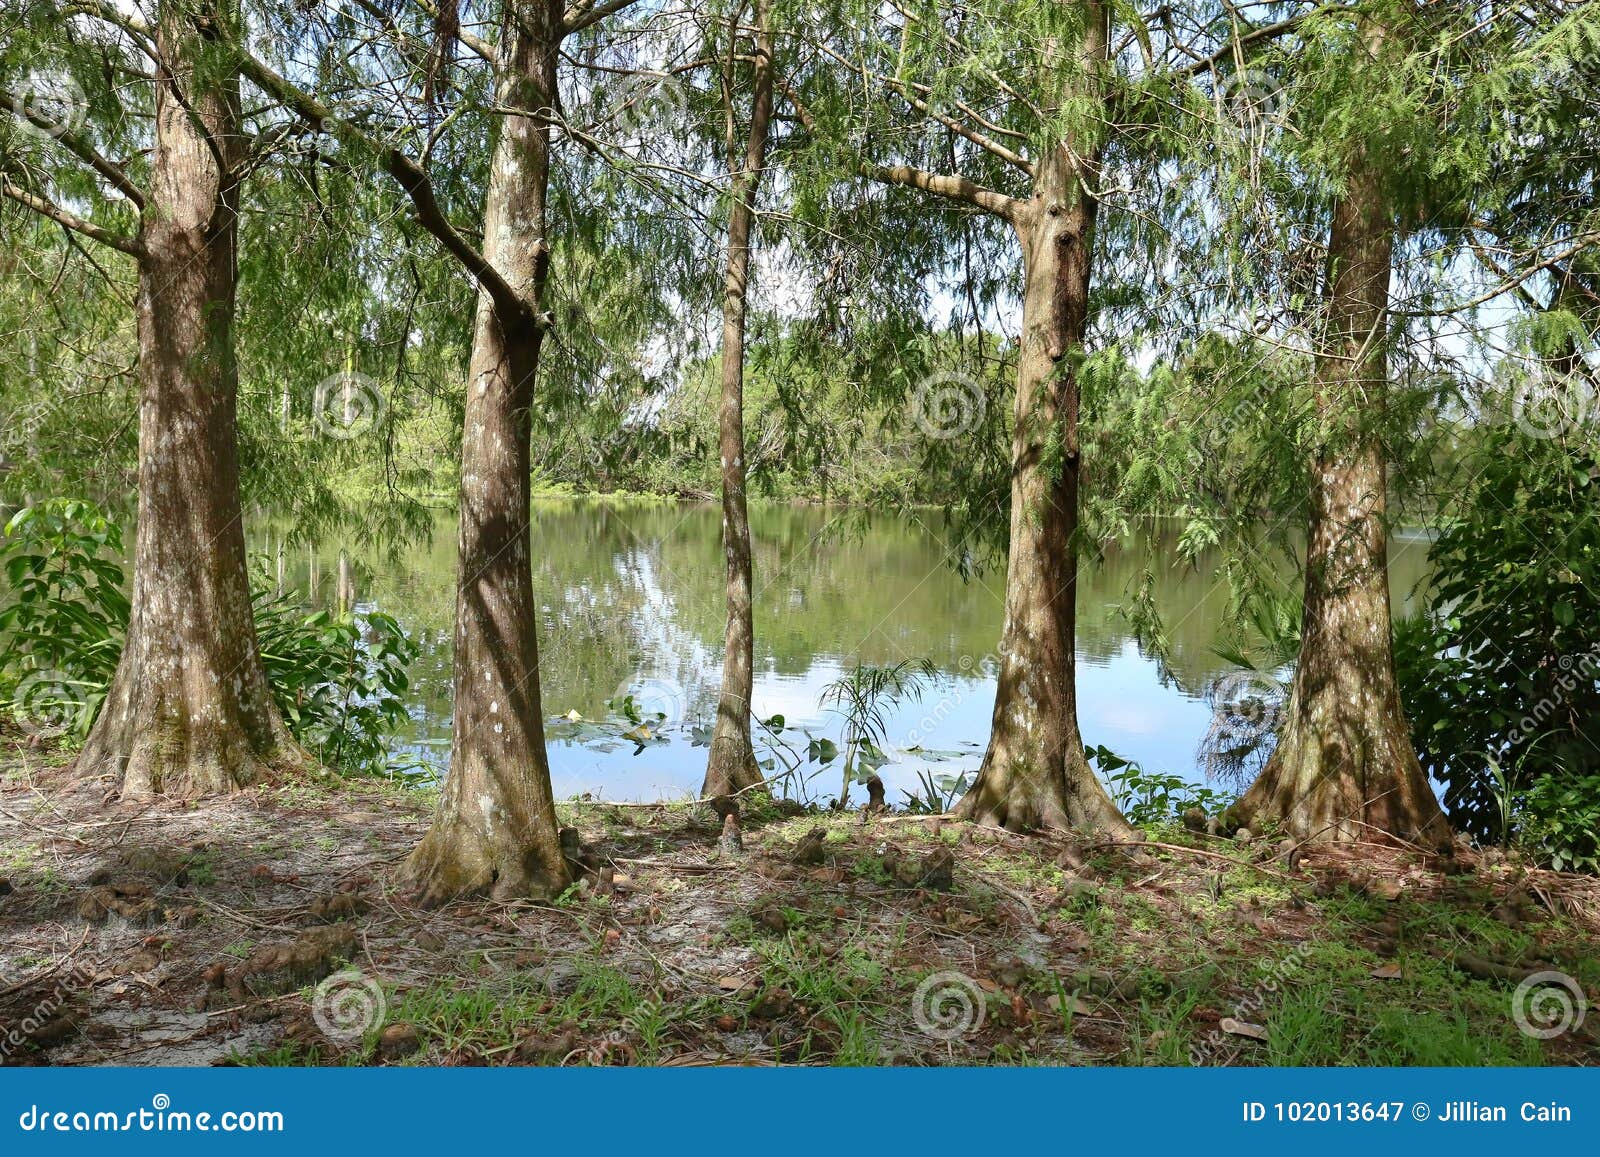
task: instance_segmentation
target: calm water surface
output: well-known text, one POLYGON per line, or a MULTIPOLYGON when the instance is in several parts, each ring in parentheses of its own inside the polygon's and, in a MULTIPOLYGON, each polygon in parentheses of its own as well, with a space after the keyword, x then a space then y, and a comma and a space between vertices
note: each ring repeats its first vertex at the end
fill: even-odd
MULTIPOLYGON (((699 792, 707 749, 693 744, 694 728, 712 722, 719 688, 724 607, 719 511, 716 507, 573 499, 537 503, 533 536, 534 581, 540 605, 541 679, 555 792, 621 800, 671 799, 699 792), (627 694, 669 718, 643 745, 623 739, 615 722, 607 730, 557 719, 573 711, 586 720, 606 720, 606 701, 627 694)), ((818 703, 824 687, 854 664, 927 657, 940 671, 940 682, 892 714, 887 737, 895 760, 880 770, 892 801, 917 788, 921 770, 940 776, 977 770, 995 697, 993 655, 1003 619, 1003 574, 996 570, 965 582, 950 564, 951 537, 935 512, 861 514, 812 507, 756 506, 751 513, 755 563, 755 712, 786 717, 786 734, 803 752, 807 733, 841 742, 841 721, 818 703)), ((1118 612, 1147 560, 1133 549, 1117 549, 1085 568, 1079 585, 1077 683, 1083 738, 1156 770, 1198 782, 1197 747, 1213 722, 1205 692, 1230 666, 1212 652, 1226 599, 1208 567, 1158 566, 1156 596, 1173 650, 1166 668, 1141 652, 1118 612)), ((327 546, 280 549, 272 531, 254 533, 251 550, 277 559, 282 580, 326 606, 340 601, 393 614, 421 641, 406 752, 437 771, 448 765, 455 530, 453 516, 440 515, 431 540, 394 551, 327 546)), ((1426 541, 1400 537, 1391 548, 1391 582, 1398 603, 1424 573, 1426 541)), ((809 798, 832 798, 840 789, 838 763, 819 770, 803 790, 809 798)))

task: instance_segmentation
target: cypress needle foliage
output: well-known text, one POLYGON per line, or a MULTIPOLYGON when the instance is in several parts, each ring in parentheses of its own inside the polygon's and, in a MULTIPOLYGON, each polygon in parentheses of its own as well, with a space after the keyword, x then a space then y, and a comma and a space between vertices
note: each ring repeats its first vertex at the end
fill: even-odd
MULTIPOLYGON (((745 349, 745 473, 753 496, 945 507, 953 516, 952 565, 1000 571, 1057 504, 1074 515, 1038 555, 1071 575, 1115 541, 1140 540, 1154 561, 1123 590, 1119 609, 1158 659, 1168 646, 1154 594, 1163 569, 1206 565, 1229 594, 1216 649, 1280 674, 1299 660, 1301 605, 1341 593, 1309 550, 1333 474, 1364 454, 1379 480, 1365 500, 1384 530, 1434 526, 1436 584, 1414 593, 1422 615, 1400 629, 1401 709, 1458 825, 1483 838, 1507 834, 1505 798, 1529 808, 1592 784, 1585 725, 1547 726, 1533 742, 1507 736, 1587 643, 1570 576, 1586 574, 1584 503, 1600 400, 1600 211, 1593 178, 1600 153, 1600 13, 1594 4, 1214 3, 1138 6, 1052 0, 772 0, 774 118, 754 219, 745 349), (1370 244, 1389 247, 1379 322, 1353 343, 1342 244, 1359 201, 1370 244), (1019 223, 1040 198, 1083 247, 1082 300, 1029 283, 1047 227, 1019 223), (1493 660, 1485 643, 1510 615, 1519 644, 1493 660), (953 433, 928 398, 955 404, 953 433)), ((721 479, 716 417, 730 192, 754 78, 756 4, 570 6, 550 99, 518 110, 495 80, 508 11, 502 1, 212 4, 173 0, 197 91, 242 71, 233 208, 238 220, 235 434, 246 509, 308 541, 337 534, 405 549, 456 496, 480 284, 460 254, 481 252, 494 146, 522 120, 547 127, 550 149, 537 379, 529 406, 532 484, 554 491, 714 495, 721 479), (455 244, 394 177, 396 153, 414 164, 455 244)), ((90 494, 131 528, 139 460, 138 243, 156 155, 152 11, 27 0, 0 14, 0 504, 90 494)))

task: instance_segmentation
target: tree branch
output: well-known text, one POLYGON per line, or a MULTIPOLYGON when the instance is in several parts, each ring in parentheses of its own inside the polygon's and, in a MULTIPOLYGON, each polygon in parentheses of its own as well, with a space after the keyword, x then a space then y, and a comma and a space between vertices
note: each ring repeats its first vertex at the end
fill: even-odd
POLYGON ((1031 176, 1034 172, 1032 163, 1019 154, 989 137, 934 109, 925 101, 913 94, 911 86, 889 78, 885 78, 898 89, 903 99, 924 115, 936 121, 963 138, 1031 176))
POLYGON ((567 10, 564 17, 562 30, 563 38, 593 25, 631 6, 638 0, 606 0, 602 3, 595 4, 586 0, 567 10))
POLYGON ((94 16, 120 29, 132 39, 142 52, 154 62, 159 59, 151 28, 133 13, 122 11, 108 0, 76 0, 65 8, 65 13, 75 15, 79 14, 94 16))
MULTIPOLYGON (((494 46, 480 37, 459 29, 454 36, 457 41, 491 66, 497 65, 498 58, 494 46)), ((374 0, 355 0, 358 6, 381 24, 394 36, 401 35, 392 17, 374 0)), ((430 0, 413 0, 417 8, 431 18, 438 19, 438 6, 430 0)))
POLYGON ((103 156, 81 135, 65 127, 51 122, 7 90, 0 89, 0 104, 49 134, 91 167, 120 192, 142 212, 145 202, 143 193, 122 168, 103 156))
POLYGON ((907 165, 886 166, 861 161, 860 168, 862 174, 880 182, 903 185, 967 203, 1008 220, 1013 220, 1024 202, 989 189, 958 175, 932 173, 907 165))
POLYGON ((1308 19, 1321 13, 1345 7, 1340 3, 1319 4, 1313 11, 1301 13, 1272 24, 1255 27, 1246 32, 1231 37, 1227 43, 1208 56, 1200 58, 1185 67, 1175 70, 1173 75, 1177 77, 1193 77, 1209 70, 1244 46, 1263 39, 1270 39, 1294 30, 1308 19))
MULTIPOLYGON (((931 92, 930 86, 914 84, 899 78, 878 73, 868 74, 862 65, 862 77, 870 76, 888 90, 897 93, 918 112, 1030 176, 1034 173, 1032 162, 992 137, 976 130, 955 118, 934 109, 917 91, 931 92)), ((820 50, 846 67, 854 67, 848 60, 825 44, 818 44, 820 50)), ((957 107, 970 113, 966 106, 957 102, 957 107)))
MULTIPOLYGON (((1574 236, 1567 248, 1547 258, 1537 259, 1533 253, 1528 254, 1529 264, 1507 274, 1499 284, 1469 299, 1461 300, 1437 309, 1413 310, 1390 309, 1389 314, 1396 317, 1425 317, 1446 316, 1478 307, 1504 294, 1515 290, 1540 273, 1560 267, 1562 263, 1600 243, 1600 231, 1591 231, 1574 236)), ((1542 246, 1535 244, 1535 251, 1542 246)))
POLYGON ((327 132, 345 145, 370 149, 379 156, 386 171, 395 179, 413 202, 418 222, 473 276, 503 314, 539 326, 546 322, 488 259, 453 226, 436 200, 430 176, 415 160, 398 148, 378 142, 310 95, 302 91, 241 47, 237 48, 242 75, 321 131, 327 132))
POLYGON ((146 252, 139 241, 95 224, 65 210, 45 199, 16 186, 8 177, 0 174, 0 194, 67 228, 135 258, 142 258, 146 252))
MULTIPOLYGON (((989 189, 958 175, 932 173, 907 165, 886 166, 858 159, 857 168, 861 175, 880 182, 915 188, 969 204, 1011 222, 1015 221, 1025 202, 989 189)), ((815 133, 818 129, 814 118, 791 85, 781 77, 775 79, 775 83, 808 131, 815 133)))

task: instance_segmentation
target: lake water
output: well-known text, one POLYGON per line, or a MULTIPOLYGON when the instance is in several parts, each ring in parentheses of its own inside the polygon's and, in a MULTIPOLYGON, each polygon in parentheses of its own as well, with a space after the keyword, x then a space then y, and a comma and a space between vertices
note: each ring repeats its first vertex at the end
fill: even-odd
MULTIPOLYGON (((557 797, 583 794, 620 801, 677 798, 699 793, 707 750, 693 743, 695 725, 710 725, 719 691, 724 612, 720 512, 716 506, 574 499, 536 503, 533 543, 544 708, 551 723, 550 760, 557 797), (644 743, 632 742, 606 702, 626 694, 669 717, 644 743), (605 725, 560 721, 570 712, 605 725)), ((994 695, 993 656, 1003 619, 1003 572, 996 569, 965 582, 951 564, 952 537, 938 512, 873 513, 788 505, 756 505, 751 512, 755 565, 755 712, 786 717, 785 737, 804 754, 808 734, 842 743, 841 720, 819 704, 824 687, 855 664, 929 658, 941 674, 938 683, 892 713, 886 737, 893 761, 879 770, 895 803, 919 787, 922 771, 938 777, 976 770, 986 741, 994 695)), ((1166 554, 1157 568, 1156 597, 1172 648, 1165 668, 1140 650, 1118 612, 1147 561, 1134 549, 1111 549, 1100 562, 1086 564, 1078 587, 1078 697, 1082 736, 1152 770, 1201 781, 1196 750, 1214 721, 1206 691, 1233 668, 1213 653, 1226 596, 1208 567, 1179 566, 1166 554)), ((455 531, 453 516, 440 514, 431 539, 396 552, 325 545, 284 549, 278 569, 284 583, 310 592, 314 602, 388 611, 421 640, 406 753, 438 771, 448 765, 455 531)), ((1398 604, 1424 572, 1426 540, 1402 536, 1391 547, 1391 583, 1398 604)), ((831 799, 840 789, 838 761, 824 768, 808 764, 805 798, 831 799)), ((252 552, 278 556, 275 534, 263 529, 252 535, 252 552)))

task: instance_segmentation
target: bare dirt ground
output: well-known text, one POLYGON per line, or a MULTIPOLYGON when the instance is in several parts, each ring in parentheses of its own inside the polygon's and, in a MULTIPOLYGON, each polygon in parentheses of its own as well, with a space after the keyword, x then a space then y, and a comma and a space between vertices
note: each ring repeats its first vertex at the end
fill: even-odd
POLYGON ((710 815, 688 806, 564 805, 563 821, 579 829, 587 871, 580 886, 556 904, 461 902, 431 912, 406 903, 392 873, 426 827, 432 796, 387 785, 336 780, 263 786, 232 797, 195 802, 107 800, 107 783, 72 779, 61 759, 4 740, 0 772, 0 1063, 79 1065, 349 1064, 1260 1064, 1587 1064, 1600 1062, 1600 1037, 1582 1005, 1600 989, 1600 880, 1532 870, 1490 850, 1442 858, 1380 845, 1294 851, 1276 840, 1229 841, 1169 828, 1140 847, 1114 847, 1000 833, 940 818, 771 814, 747 828, 745 855, 721 860, 710 815), (1531 992, 1518 991, 1537 972, 1566 978, 1531 992))

